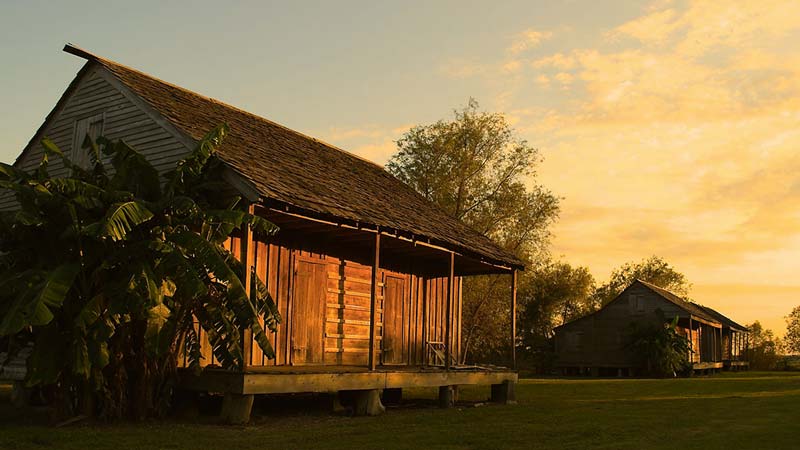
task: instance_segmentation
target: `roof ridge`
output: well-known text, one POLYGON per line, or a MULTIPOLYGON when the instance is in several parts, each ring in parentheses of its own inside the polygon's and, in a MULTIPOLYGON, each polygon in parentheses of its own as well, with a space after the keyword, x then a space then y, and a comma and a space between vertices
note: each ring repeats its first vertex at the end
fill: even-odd
POLYGON ((138 73, 174 88, 237 111, 269 123, 290 132, 301 136, 352 156, 375 166, 382 171, 386 168, 375 162, 330 143, 320 139, 298 131, 254 113, 248 111, 223 101, 199 93, 162 79, 140 70, 97 55, 68 42, 63 49, 63 51, 77 56, 103 64, 108 64, 121 67, 125 69, 138 73))

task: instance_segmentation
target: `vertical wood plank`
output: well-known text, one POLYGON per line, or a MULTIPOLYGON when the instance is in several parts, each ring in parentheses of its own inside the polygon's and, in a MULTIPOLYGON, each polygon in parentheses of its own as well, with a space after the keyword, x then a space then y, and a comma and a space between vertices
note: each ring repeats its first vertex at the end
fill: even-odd
POLYGON ((692 319, 690 314, 689 321, 689 335, 690 353, 689 357, 690 359, 690 363, 694 363, 694 346, 692 324, 692 319))
MULTIPOLYGON (((268 282, 266 275, 267 271, 267 259, 266 244, 262 242, 253 240, 253 247, 255 254, 254 262, 255 270, 254 276, 256 277, 266 286, 268 282)), ((265 362, 266 356, 258 344, 255 342, 252 343, 252 354, 251 361, 252 365, 263 366, 265 362)), ((260 317, 259 323, 268 335, 268 339, 273 349, 275 348, 274 338, 274 334, 267 330, 263 317, 260 317)))
POLYGON ((375 351, 375 346, 377 327, 377 294, 380 259, 380 231, 375 235, 374 248, 374 258, 372 262, 372 272, 370 287, 370 323, 369 346, 368 366, 370 370, 375 370, 376 366, 375 351))
MULTIPOLYGON (((254 268, 255 258, 255 249, 253 243, 253 232, 251 227, 247 224, 242 231, 243 235, 239 247, 240 255, 239 259, 244 265, 244 272, 241 279, 244 285, 246 293, 248 297, 252 297, 252 276, 254 268)), ((252 329, 241 330, 243 360, 240 369, 245 370, 247 366, 252 365, 252 342, 253 344, 252 329)), ((255 205, 251 203, 248 207, 248 214, 255 215, 255 205)))
POLYGON ((421 283, 421 295, 420 295, 422 303, 422 334, 421 338, 422 350, 422 359, 421 364, 426 367, 428 363, 428 344, 427 346, 429 329, 428 306, 428 299, 427 295, 428 291, 428 279, 424 277, 420 277, 421 283))
POLYGON ((462 354, 462 319, 463 309, 462 311, 463 303, 463 276, 458 278, 457 310, 455 318, 456 322, 457 331, 456 336, 456 360, 461 362, 462 354))

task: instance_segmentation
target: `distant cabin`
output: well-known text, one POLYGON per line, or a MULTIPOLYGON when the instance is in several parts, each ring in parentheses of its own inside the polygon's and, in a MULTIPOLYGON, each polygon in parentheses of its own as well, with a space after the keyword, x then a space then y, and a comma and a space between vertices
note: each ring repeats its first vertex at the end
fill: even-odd
MULTIPOLYGON (((448 215, 378 165, 263 118, 158 79, 68 44, 64 51, 88 60, 15 162, 15 167, 33 170, 42 158, 41 139, 48 137, 77 162, 89 163, 79 145, 87 135, 126 141, 163 172, 174 168, 209 130, 224 122, 231 128, 218 154, 226 169, 224 179, 249 203, 249 209, 281 227, 275 238, 255 239, 250 231, 232 235, 227 245, 267 284, 283 319, 272 339, 277 358, 267 360, 255 342, 246 343, 246 364, 235 372, 220 370, 205 336, 201 335, 205 370, 197 377, 184 372, 182 388, 224 393, 247 400, 251 394, 387 390, 413 386, 438 386, 445 404, 452 398, 452 386, 474 384, 493 385, 493 397, 503 400, 512 396, 517 373, 511 368, 461 366, 462 277, 484 274, 507 274, 512 287, 523 262, 488 238, 448 215)), ((508 340, 512 358, 516 288, 511 289, 508 340)), ((67 175, 59 159, 49 162, 52 175, 67 175)), ((0 208, 14 208, 13 194, 0 197, 0 208)))
POLYGON ((695 371, 715 371, 724 367, 736 369, 747 367, 746 352, 749 343, 747 329, 713 309, 688 301, 664 289, 644 281, 636 280, 613 300, 594 313, 565 324, 555 329, 555 349, 557 357, 556 366, 565 374, 585 374, 611 376, 636 374, 636 366, 628 347, 628 335, 632 324, 658 320, 657 309, 662 312, 665 320, 677 320, 678 331, 688 339, 691 347, 687 357, 695 371))

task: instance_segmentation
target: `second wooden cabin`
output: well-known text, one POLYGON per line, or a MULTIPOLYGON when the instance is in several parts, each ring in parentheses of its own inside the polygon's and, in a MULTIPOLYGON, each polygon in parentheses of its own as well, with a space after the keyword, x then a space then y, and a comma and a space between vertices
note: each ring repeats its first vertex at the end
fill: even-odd
POLYGON ((555 329, 556 365, 565 374, 585 374, 611 376, 636 374, 638 369, 633 356, 628 347, 628 335, 631 324, 652 322, 659 316, 655 313, 660 310, 666 320, 678 318, 677 329, 689 340, 690 348, 687 358, 694 371, 716 371, 723 368, 747 368, 746 351, 749 343, 747 328, 738 324, 713 309, 688 301, 666 290, 645 281, 636 280, 614 299, 596 312, 567 323, 555 329))

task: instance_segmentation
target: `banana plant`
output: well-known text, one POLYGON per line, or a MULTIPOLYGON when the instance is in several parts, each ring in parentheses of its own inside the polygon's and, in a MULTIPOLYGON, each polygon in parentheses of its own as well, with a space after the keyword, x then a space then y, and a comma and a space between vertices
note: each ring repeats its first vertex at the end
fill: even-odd
POLYGON ((144 156, 122 141, 86 138, 81 149, 89 153, 89 168, 79 167, 51 141, 43 139, 44 157, 34 171, 0 163, 0 188, 14 194, 18 205, 17 209, 0 213, 0 336, 17 345, 34 345, 28 364, 28 385, 57 385, 64 405, 73 405, 72 414, 91 405, 101 414, 145 416, 158 410, 174 376, 178 355, 185 353, 190 367, 198 370, 201 364, 200 340, 195 325, 197 321, 209 339, 215 359, 226 369, 235 369, 243 363, 242 333, 248 329, 267 357, 275 356, 268 339, 280 320, 274 301, 256 275, 248 289, 243 284, 246 267, 223 245, 227 239, 249 227, 256 235, 269 236, 279 231, 275 225, 257 215, 249 214, 221 177, 223 166, 216 153, 229 129, 223 124, 210 131, 190 154, 162 176, 144 156), (51 166, 66 176, 51 176, 51 166))

